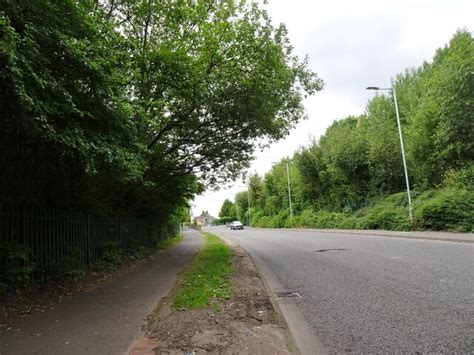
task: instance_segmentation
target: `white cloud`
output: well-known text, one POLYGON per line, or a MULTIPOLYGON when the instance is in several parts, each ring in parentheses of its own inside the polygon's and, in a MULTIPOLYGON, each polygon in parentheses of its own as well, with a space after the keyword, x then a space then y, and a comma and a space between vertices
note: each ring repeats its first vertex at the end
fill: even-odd
MULTIPOLYGON (((263 174, 271 168, 271 163, 291 154, 300 146, 309 144, 310 136, 319 137, 334 120, 351 114, 356 115, 363 113, 367 100, 374 94, 365 90, 368 85, 386 86, 390 84, 390 79, 407 68, 418 67, 425 60, 430 60, 438 47, 445 46, 458 28, 474 29, 474 0, 401 0, 397 1, 369 0, 352 1, 348 0, 325 1, 303 0, 270 0, 267 9, 275 24, 284 22, 289 31, 289 36, 297 54, 301 56, 308 54, 310 68, 319 74, 326 84, 325 89, 305 101, 309 119, 299 124, 285 140, 274 144, 264 152, 256 152, 256 158, 249 170, 263 174)), ((236 182, 233 187, 215 192, 207 192, 195 199, 193 211, 195 215, 205 210, 216 216, 222 203, 227 197, 233 199, 235 193, 246 188, 241 182, 236 182)))

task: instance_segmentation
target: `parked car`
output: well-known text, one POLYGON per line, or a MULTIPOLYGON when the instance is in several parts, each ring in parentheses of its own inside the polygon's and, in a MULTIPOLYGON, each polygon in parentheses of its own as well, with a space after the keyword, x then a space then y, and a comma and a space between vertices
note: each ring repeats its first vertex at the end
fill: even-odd
POLYGON ((239 221, 233 221, 232 223, 231 221, 230 228, 231 230, 242 229, 244 229, 243 224, 239 221))

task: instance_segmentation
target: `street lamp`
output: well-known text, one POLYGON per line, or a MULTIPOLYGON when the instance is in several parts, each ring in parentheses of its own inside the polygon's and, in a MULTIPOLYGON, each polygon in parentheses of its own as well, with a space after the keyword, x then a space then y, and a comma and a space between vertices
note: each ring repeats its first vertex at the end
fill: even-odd
POLYGON ((390 91, 392 94, 395 108, 399 135, 401 150, 405 176, 407 193, 408 199, 409 210, 409 214, 410 222, 413 223, 413 212, 411 196, 410 190, 408 173, 407 168, 403 138, 400 121, 398 105, 396 95, 395 87, 393 81, 392 82, 391 88, 381 88, 373 86, 370 86, 365 89, 370 90, 379 90, 390 91))

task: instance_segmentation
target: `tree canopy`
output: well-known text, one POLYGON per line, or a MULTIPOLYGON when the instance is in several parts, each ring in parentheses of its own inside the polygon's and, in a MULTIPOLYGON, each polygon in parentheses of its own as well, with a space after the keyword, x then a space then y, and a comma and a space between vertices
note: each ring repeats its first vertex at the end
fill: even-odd
POLYGON ((153 1, 117 0, 99 1, 5 0, 0 3, 0 110, 2 117, 0 143, 0 199, 93 210, 103 214, 153 216, 164 221, 205 188, 234 178, 249 162, 255 149, 285 136, 291 127, 305 117, 302 99, 322 88, 323 83, 307 66, 307 62, 294 56, 284 25, 274 27, 262 6, 250 1, 153 1))
POLYGON ((223 203, 219 213, 219 217, 222 218, 236 218, 235 206, 233 202, 232 202, 228 199, 226 199, 223 203))

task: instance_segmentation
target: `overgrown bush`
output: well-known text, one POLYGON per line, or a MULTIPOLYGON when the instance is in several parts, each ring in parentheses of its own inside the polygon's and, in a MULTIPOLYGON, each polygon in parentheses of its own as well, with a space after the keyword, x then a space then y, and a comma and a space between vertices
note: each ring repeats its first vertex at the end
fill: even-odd
POLYGON ((322 210, 317 212, 317 224, 319 228, 340 228, 341 223, 347 218, 347 215, 342 213, 332 212, 322 210))
POLYGON ((214 220, 213 223, 215 225, 223 225, 231 222, 235 220, 237 218, 233 217, 225 216, 214 220))
POLYGON ((274 228, 273 217, 271 216, 264 216, 259 210, 258 212, 253 214, 251 219, 252 221, 252 226, 256 227, 265 228, 274 228))
POLYGON ((115 241, 108 241, 102 244, 102 261, 108 264, 114 265, 118 265, 122 262, 123 256, 122 250, 119 243, 115 241))
POLYGON ((161 241, 156 247, 156 249, 161 250, 167 249, 168 248, 180 242, 183 238, 183 234, 177 234, 173 236, 170 236, 167 238, 161 241))
POLYGON ((343 213, 331 212, 323 210, 316 211, 309 209, 305 209, 301 214, 293 217, 293 223, 292 223, 294 227, 311 228, 340 228, 343 223, 349 216, 343 213))
POLYGON ((132 260, 139 259, 143 258, 149 254, 150 250, 150 248, 148 248, 136 240, 131 239, 128 243, 127 246, 123 252, 124 256, 132 260))
POLYGON ((346 216, 340 223, 338 228, 341 229, 367 229, 361 218, 354 217, 353 215, 349 216, 346 216))
POLYGON ((406 206, 402 205, 397 205, 388 201, 383 201, 368 208, 364 214, 360 214, 356 217, 359 221, 358 226, 361 229, 377 229, 394 230, 405 231, 411 229, 411 224, 408 215, 408 210, 406 206))
POLYGON ((474 191, 447 188, 442 190, 428 191, 415 200, 415 227, 419 229, 442 230, 446 230, 464 232, 470 232, 474 231, 474 191))
POLYGON ((474 191, 474 164, 472 164, 460 170, 451 170, 447 172, 444 176, 444 185, 449 188, 453 188, 457 189, 474 191))
POLYGON ((35 265, 32 261, 30 252, 26 247, 17 241, 11 241, 4 246, 0 251, 1 257, 4 261, 2 265, 4 269, 1 274, 0 283, 2 284, 0 288, 4 290, 9 288, 26 284, 30 281, 31 275, 35 269, 35 265))
POLYGON ((272 218, 271 222, 275 228, 279 228, 288 227, 290 226, 290 214, 288 209, 284 209, 281 211, 272 218))
POLYGON ((83 276, 86 272, 87 266, 84 261, 84 253, 78 248, 74 248, 68 252, 57 262, 49 266, 48 278, 57 279, 55 278, 69 277, 74 279, 83 276))
POLYGON ((474 192, 468 189, 448 188, 432 190, 421 193, 416 191, 412 192, 414 211, 414 224, 411 224, 408 215, 408 205, 406 192, 394 194, 372 200, 369 205, 351 214, 321 210, 306 209, 300 214, 294 216, 291 223, 286 210, 274 216, 265 216, 256 213, 253 217, 253 226, 268 228, 292 227, 300 228, 343 229, 380 229, 401 231, 418 230, 444 230, 464 232, 474 231, 474 192))

